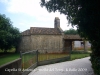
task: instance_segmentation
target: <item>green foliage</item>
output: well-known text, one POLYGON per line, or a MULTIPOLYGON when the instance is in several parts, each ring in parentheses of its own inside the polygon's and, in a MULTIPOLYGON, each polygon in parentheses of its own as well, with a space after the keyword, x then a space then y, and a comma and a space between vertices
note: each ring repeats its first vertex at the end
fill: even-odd
POLYGON ((12 24, 9 18, 8 17, 7 19, 5 15, 1 15, 0 13, 0 48, 1 50, 5 50, 5 53, 8 49, 9 50, 14 47, 17 48, 20 38, 20 33, 18 29, 12 26, 12 24))
POLYGON ((73 25, 76 25, 79 33, 81 37, 83 37, 88 40, 89 40, 92 46, 92 52, 91 59, 94 59, 92 60, 91 60, 94 70, 94 72, 98 74, 99 75, 100 75, 100 65, 98 65, 98 63, 94 60, 98 60, 99 62, 100 54, 100 9, 97 7, 100 7, 99 0, 51 0, 47 1, 45 0, 41 0, 41 4, 42 8, 44 5, 49 12, 50 12, 54 11, 53 12, 59 11, 61 13, 66 15, 69 22, 70 23, 73 25), (93 64, 94 63, 96 64, 93 64))
POLYGON ((88 57, 90 55, 87 53, 78 54, 80 53, 73 53, 75 54, 71 54, 71 60, 80 59, 81 58, 88 57))
MULTIPOLYGON (((7 50, 7 53, 15 53, 16 49, 14 48, 9 49, 11 50, 7 50)), ((3 52, 5 51, 0 49, 0 53, 5 53, 3 52)))
POLYGON ((66 30, 65 29, 64 34, 72 35, 74 35, 78 34, 77 30, 73 29, 68 29, 70 30, 66 30))
POLYGON ((95 49, 95 47, 94 46, 92 46, 92 53, 90 54, 91 58, 90 60, 92 64, 92 68, 94 69, 94 71, 97 75, 100 75, 100 56, 97 56, 100 51, 98 49, 100 48, 97 48, 95 49), (97 49, 97 50, 96 50, 97 49))
POLYGON ((71 54, 91 54, 89 52, 79 51, 72 51, 71 54))
POLYGON ((19 54, 11 53, 7 54, 0 54, 0 66, 6 64, 19 58, 21 56, 19 54))
POLYGON ((94 68, 94 72, 98 74, 99 75, 100 75, 100 68, 99 70, 100 66, 100 57, 97 57, 93 55, 90 56, 92 57, 91 60, 93 65, 91 66, 94 68))

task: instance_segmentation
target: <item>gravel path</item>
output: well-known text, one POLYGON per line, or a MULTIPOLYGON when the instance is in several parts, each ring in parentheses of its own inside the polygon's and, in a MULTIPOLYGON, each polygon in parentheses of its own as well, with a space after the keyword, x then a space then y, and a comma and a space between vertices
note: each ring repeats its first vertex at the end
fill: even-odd
POLYGON ((30 73, 27 75, 94 75, 93 70, 91 67, 91 62, 89 61, 90 57, 85 57, 87 58, 78 59, 71 61, 69 61, 58 63, 48 65, 40 66, 35 69, 30 73))

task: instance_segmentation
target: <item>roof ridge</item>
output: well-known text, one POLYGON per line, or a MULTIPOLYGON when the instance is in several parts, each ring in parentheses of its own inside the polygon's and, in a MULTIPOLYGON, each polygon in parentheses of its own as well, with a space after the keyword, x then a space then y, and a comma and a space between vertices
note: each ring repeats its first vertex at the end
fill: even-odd
POLYGON ((23 30, 22 35, 30 35, 30 29, 28 29, 24 31, 23 30))
POLYGON ((50 34, 55 35, 61 35, 62 34, 58 28, 49 28, 37 27, 30 27, 30 29, 25 30, 27 31, 22 32, 22 35, 35 35, 33 34, 38 35, 40 34, 41 36, 42 34, 47 35, 52 35, 50 34))
MULTIPOLYGON (((48 28, 46 27, 30 27, 30 29, 33 28, 48 28)), ((56 29, 54 28, 49 28, 52 29, 56 29)))

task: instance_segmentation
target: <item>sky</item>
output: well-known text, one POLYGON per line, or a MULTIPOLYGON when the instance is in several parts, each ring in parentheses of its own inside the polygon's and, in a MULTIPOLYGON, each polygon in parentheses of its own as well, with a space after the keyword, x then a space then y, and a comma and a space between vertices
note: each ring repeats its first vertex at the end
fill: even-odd
POLYGON ((73 27, 70 26, 72 25, 68 26, 68 22, 65 15, 61 14, 58 12, 52 13, 54 12, 50 13, 48 12, 44 6, 43 9, 40 5, 40 0, 0 0, 0 14, 5 14, 6 16, 6 17, 10 18, 11 22, 12 20, 12 24, 15 28, 16 27, 22 32, 28 29, 30 29, 30 27, 43 27, 50 28, 54 28, 54 21, 55 17, 59 17, 60 19, 60 26, 63 30, 67 30, 73 27))

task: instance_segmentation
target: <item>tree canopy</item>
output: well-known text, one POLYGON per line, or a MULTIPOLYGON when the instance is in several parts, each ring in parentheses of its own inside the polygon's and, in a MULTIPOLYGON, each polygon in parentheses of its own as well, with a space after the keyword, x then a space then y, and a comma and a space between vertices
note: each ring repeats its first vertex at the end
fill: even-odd
POLYGON ((99 27, 100 13, 99 15, 100 11, 100 10, 97 9, 100 5, 98 1, 92 0, 48 0, 50 1, 45 0, 41 0, 41 5, 42 7, 45 6, 49 12, 53 12, 52 11, 54 12, 59 11, 61 13, 66 15, 69 22, 70 23, 73 25, 77 25, 77 28, 81 35, 81 36, 85 36, 83 37, 90 39, 91 41, 95 39, 95 41, 97 37, 91 37, 94 36, 90 34, 92 33, 97 36, 98 35, 99 37, 99 29, 100 31, 99 27), (95 34, 96 33, 98 34, 95 34))
POLYGON ((64 34, 73 35, 74 35, 78 34, 77 30, 70 28, 72 29, 66 30, 65 29, 64 34))
POLYGON ((12 48, 13 47, 17 48, 20 38, 20 31, 16 28, 12 26, 12 23, 9 18, 8 19, 5 15, 1 15, 0 13, 0 49, 3 50, 7 51, 7 50, 12 48))
POLYGON ((80 37, 84 37, 84 38, 89 40, 92 46, 92 49, 91 60, 93 64, 94 71, 100 75, 100 64, 96 64, 99 63, 100 63, 99 59, 100 61, 100 7, 99 9, 100 5, 99 0, 41 0, 40 6, 41 4, 42 8, 43 6, 47 8, 46 9, 50 12, 55 12, 57 11, 63 14, 65 14, 70 24, 71 23, 72 25, 76 25, 79 33, 82 36, 80 37))

